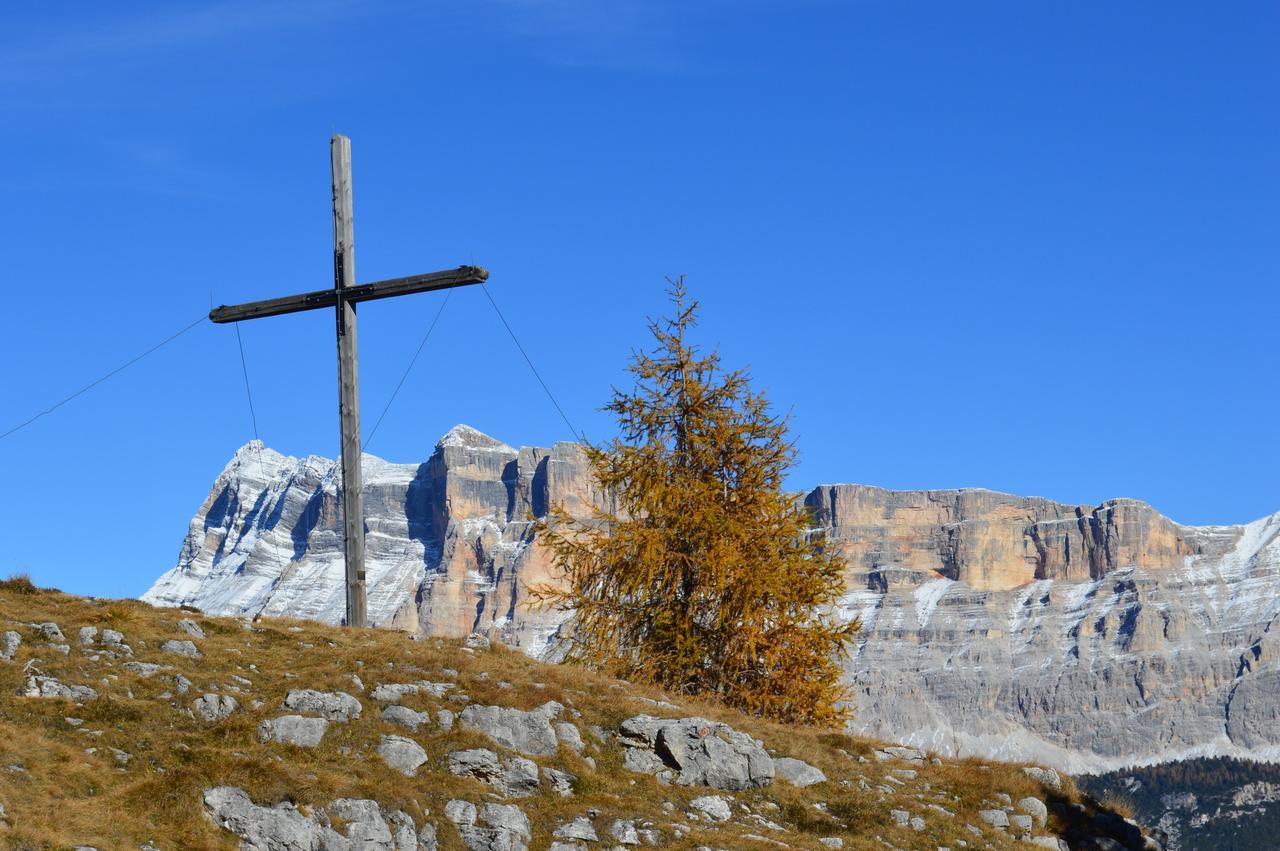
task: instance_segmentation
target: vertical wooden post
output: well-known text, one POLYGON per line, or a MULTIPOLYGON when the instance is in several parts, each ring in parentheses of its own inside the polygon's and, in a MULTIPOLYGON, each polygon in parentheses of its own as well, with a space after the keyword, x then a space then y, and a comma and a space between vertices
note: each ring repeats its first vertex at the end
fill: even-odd
POLYGON ((346 621, 349 626, 366 627, 365 564, 365 545, 362 500, 362 457, 358 381, 356 318, 356 304, 341 298, 341 290, 355 284, 351 163, 350 139, 336 133, 331 140, 335 288, 340 293, 336 307, 337 329, 346 586, 346 621))

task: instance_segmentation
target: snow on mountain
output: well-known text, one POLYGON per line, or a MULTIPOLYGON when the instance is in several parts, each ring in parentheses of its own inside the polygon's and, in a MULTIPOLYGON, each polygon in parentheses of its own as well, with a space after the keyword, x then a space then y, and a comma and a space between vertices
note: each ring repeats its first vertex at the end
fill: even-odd
MULTIPOLYGON (((1134 499, 1083 507, 983 490, 892 491, 860 485, 822 485, 804 499, 850 564, 839 616, 860 618, 864 627, 845 664, 858 731, 940 751, 1039 761, 1077 772, 1196 755, 1232 754, 1280 760, 1280 631, 1271 629, 1280 613, 1280 514, 1242 526, 1183 527, 1134 499)), ((546 655, 566 615, 529 607, 527 588, 552 577, 546 552, 533 541, 531 520, 559 502, 578 515, 600 500, 577 445, 516 449, 465 425, 449 430, 424 464, 393 464, 366 454, 364 464, 370 622, 425 634, 458 635, 484 630, 533 655, 546 655)), ((160 577, 143 598, 159 605, 187 604, 217 614, 286 615, 338 623, 344 614, 342 545, 335 461, 286 457, 254 442, 235 453, 192 522, 175 567, 160 577)))

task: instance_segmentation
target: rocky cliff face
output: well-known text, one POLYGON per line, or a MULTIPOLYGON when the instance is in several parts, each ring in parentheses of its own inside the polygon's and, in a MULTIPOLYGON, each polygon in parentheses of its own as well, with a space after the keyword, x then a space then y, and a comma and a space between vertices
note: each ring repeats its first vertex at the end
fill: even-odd
MULTIPOLYGON (((1280 514, 1245 526, 1184 528, 1133 499, 1081 507, 985 491, 892 491, 857 485, 824 485, 805 497, 820 526, 841 545, 851 564, 841 615, 862 618, 865 631, 846 662, 860 732, 938 750, 1040 761, 1077 772, 1196 755, 1233 754, 1280 759, 1280 645, 1272 626, 1280 610, 1280 514)), ((394 465, 365 456, 370 616, 375 623, 429 634, 458 635, 482 629, 533 655, 545 654, 559 617, 528 608, 525 589, 549 576, 546 555, 531 539, 530 520, 558 501, 580 512, 596 498, 583 458, 573 444, 515 450, 462 425, 447 434, 425 465, 394 465)), ((289 614, 337 623, 342 614, 342 553, 333 461, 291 459, 251 443, 235 455, 193 522, 176 568, 162 576, 144 598, 165 605, 190 604, 214 613, 289 614)))
MULTIPOLYGON (((517 450, 463 425, 443 437, 429 460, 421 464, 392 464, 366 454, 364 470, 369 621, 373 624, 427 634, 457 636, 484 630, 539 657, 561 620, 555 613, 530 611, 524 603, 524 590, 548 577, 547 556, 532 540, 532 519, 557 502, 580 511, 595 496, 584 460, 573 444, 517 450)), ((224 470, 189 527, 176 567, 159 578, 142 599, 160 605, 192 605, 210 613, 292 616, 339 624, 344 614, 343 552, 336 462, 314 456, 297 460, 251 442, 239 450, 224 470)))

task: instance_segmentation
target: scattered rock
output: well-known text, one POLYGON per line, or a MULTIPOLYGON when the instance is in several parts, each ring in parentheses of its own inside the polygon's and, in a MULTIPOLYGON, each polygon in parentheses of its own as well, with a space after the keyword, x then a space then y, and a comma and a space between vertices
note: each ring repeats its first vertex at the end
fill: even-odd
POLYGON ((725 724, 698 717, 679 719, 661 719, 641 714, 622 723, 619 737, 627 748, 624 763, 629 770, 660 774, 663 768, 674 769, 679 785, 705 785, 720 789, 737 790, 771 785, 775 775, 774 761, 759 742, 725 724))
POLYGON ((394 735, 383 735, 376 751, 389 766, 408 776, 414 776, 420 766, 427 762, 427 754, 419 744, 411 739, 394 735))
POLYGON ((640 845, 640 838, 633 820, 623 820, 619 819, 613 821, 610 827, 610 835, 618 842, 623 845, 640 845))
POLYGON ((261 742, 273 742, 294 745, 300 747, 315 747, 319 745, 327 728, 328 723, 327 719, 307 717, 296 715, 286 715, 273 719, 264 720, 258 727, 258 736, 261 742))
POLYGON ((553 833, 553 838, 572 839, 593 842, 599 841, 591 819, 586 816, 580 816, 567 823, 560 825, 553 833))
POLYGON ((290 691, 283 702, 285 707, 297 711, 317 714, 332 721, 344 722, 360 717, 362 706, 354 697, 344 692, 323 692, 307 689, 290 691))
POLYGON ((376 701, 387 703, 393 703, 397 702, 407 695, 414 695, 422 693, 429 694, 435 697, 442 697, 447 691, 456 687, 451 683, 437 683, 424 681, 413 683, 379 684, 370 695, 376 701))
POLYGON ((487 803, 478 808, 466 801, 452 800, 445 806, 446 817, 456 825, 464 844, 469 851, 527 851, 531 833, 529 821, 520 809, 512 805, 487 803))
POLYGON ((269 808, 255 805, 244 790, 233 787, 217 787, 206 791, 203 796, 204 807, 215 823, 239 837, 242 842, 242 848, 267 850, 300 851, 319 847, 323 830, 313 819, 303 815, 289 804, 269 808))
POLYGON ((788 757, 783 757, 773 760, 777 777, 795 786, 806 787, 826 781, 827 777, 821 770, 801 760, 788 757))
POLYGON ((904 746, 889 746, 882 749, 878 749, 874 752, 877 759, 881 761, 896 759, 905 761, 914 764, 924 764, 927 760, 927 755, 922 751, 916 748, 904 746))
POLYGON ((11 630, 4 632, 0 639, 0 659, 11 660, 14 656, 21 643, 21 638, 20 634, 11 630))
POLYGON ((1043 827, 1047 824, 1048 811, 1044 802, 1037 798, 1028 796, 1021 799, 1017 802, 1017 807, 1032 818, 1038 827, 1043 827))
POLYGON ((97 691, 91 687, 80 685, 67 685, 53 677, 36 674, 30 674, 27 679, 22 695, 26 697, 51 698, 61 698, 78 701, 95 700, 98 696, 97 691))
POLYGON ((124 637, 123 633, 112 629, 104 628, 101 634, 102 643, 111 646, 122 646, 124 643, 124 637))
POLYGON ((554 725, 554 730, 558 742, 577 753, 582 753, 585 747, 585 743, 577 726, 570 722, 559 722, 554 725))
POLYGON ((896 825, 904 827, 908 825, 911 817, 908 811, 897 809, 890 809, 890 816, 896 825))
POLYGON ((1062 790, 1062 783, 1058 774, 1055 770, 1032 766, 1023 768, 1024 773, 1028 776, 1038 781, 1047 788, 1058 793, 1062 790))
POLYGON ((235 698, 228 695, 221 695, 214 693, 208 693, 192 702, 192 707, 195 714, 207 722, 215 722, 220 721, 228 717, 237 710, 239 705, 235 698))
POLYGON ((445 709, 439 709, 436 715, 438 725, 442 731, 447 732, 451 731, 456 717, 452 711, 445 709))
POLYGON ((838 837, 823 837, 818 840, 820 844, 833 849, 842 849, 844 846, 844 840, 838 837))
POLYGON ((43 638, 49 641, 54 641, 60 643, 65 643, 65 638, 58 625, 52 621, 33 625, 43 638))
POLYGON ((98 634, 98 627, 87 626, 79 629, 78 638, 79 636, 79 643, 83 646, 90 646, 95 642, 98 634))
POLYGON ((198 649, 192 641, 188 640, 167 640, 160 646, 163 651, 190 658, 197 658, 201 655, 198 649))
POLYGON ((691 807, 713 821, 718 822, 728 821, 732 814, 729 804, 732 800, 723 796, 707 795, 695 798, 690 802, 691 807))
POLYGON ((174 686, 178 694, 184 694, 188 693, 192 685, 192 682, 184 676, 180 674, 174 676, 174 686))
POLYGON ((425 712, 419 712, 398 704, 393 704, 384 708, 382 712, 382 719, 387 722, 401 726, 415 733, 423 726, 430 724, 430 715, 425 712))
POLYGON ((1010 823, 1007 814, 1004 810, 993 809, 979 810, 979 816, 984 822, 993 827, 1002 829, 1008 827, 1010 823))
POLYGON ((564 710, 558 702, 550 701, 535 710, 525 711, 503 707, 471 705, 465 708, 459 717, 463 724, 486 734, 501 746, 535 756, 548 756, 557 753, 557 738, 549 720, 556 717, 564 710))
POLYGON ((153 663, 139 662, 132 661, 123 663, 123 668, 139 675, 144 678, 149 678, 160 671, 169 670, 170 666, 153 663))
POLYGON ((578 779, 575 775, 554 768, 543 767, 542 774, 547 780, 553 790, 562 797, 569 797, 573 795, 573 783, 578 779))
POLYGON ((505 797, 525 797, 537 792, 540 784, 537 765, 529 760, 518 757, 502 760, 493 751, 486 749, 472 749, 450 753, 448 759, 448 770, 456 776, 469 776, 496 786, 505 797))
POLYGON ((186 634, 195 639, 205 639, 206 636, 202 628, 193 619, 185 618, 177 621, 177 626, 186 634))
POLYGON ((464 646, 473 650, 487 650, 491 649, 491 640, 486 636, 479 633, 473 633, 468 635, 464 642, 464 646))

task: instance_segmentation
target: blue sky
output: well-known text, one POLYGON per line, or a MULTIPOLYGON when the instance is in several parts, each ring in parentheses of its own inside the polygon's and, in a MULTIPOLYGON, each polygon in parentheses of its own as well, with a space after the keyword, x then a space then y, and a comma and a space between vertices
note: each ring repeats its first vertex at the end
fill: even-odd
MULTIPOLYGON (((664 299, 664 276, 684 273, 705 308, 701 334, 791 412, 802 457, 793 486, 848 480, 898 488, 980 486, 1089 504, 1120 495, 1146 499, 1183 523, 1243 522, 1278 510, 1280 131, 1277 7, 1266 3, 795 2, 524 0, 436 3, 326 1, 317 3, 28 4, 8 10, 0 42, 3 228, 6 244, 3 431, 203 315, 209 307, 328 286, 332 261, 327 138, 337 131, 353 137, 358 279, 364 281, 476 262, 491 269, 491 291, 570 417, 594 439, 611 433, 601 405, 664 299)), ((40 582, 84 594, 135 595, 174 563, 188 522, 231 453, 252 435, 233 329, 206 324, 0 444, 0 573, 28 571, 40 582)), ((570 436, 478 290, 458 290, 369 451, 396 461, 422 461, 449 426, 464 421, 514 444, 546 444, 570 436)), ((333 317, 320 312, 242 324, 262 439, 289 454, 337 452, 333 317)), ((426 295, 367 305, 359 316, 365 428, 384 405, 444 296, 426 295)))

